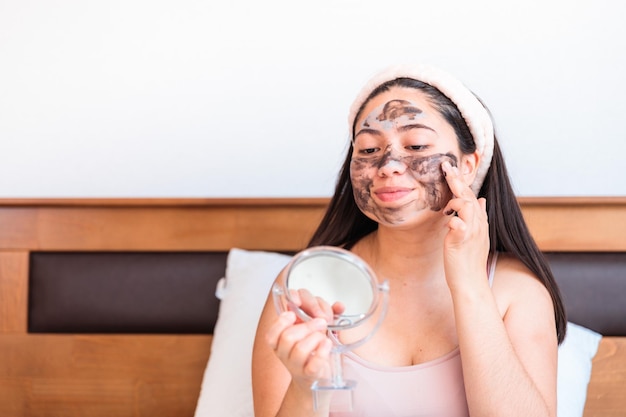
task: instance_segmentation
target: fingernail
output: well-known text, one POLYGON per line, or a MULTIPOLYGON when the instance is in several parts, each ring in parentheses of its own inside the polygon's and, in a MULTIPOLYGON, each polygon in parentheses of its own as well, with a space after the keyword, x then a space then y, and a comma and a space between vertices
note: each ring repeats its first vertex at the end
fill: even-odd
POLYGON ((314 328, 318 330, 325 330, 327 326, 327 324, 325 320, 320 318, 313 319, 311 323, 314 328))
POLYGON ((325 355, 329 353, 332 349, 332 344, 331 340, 327 338, 327 339, 324 340, 323 344, 320 349, 320 352, 318 353, 325 355))
POLYGON ((448 161, 444 161, 441 166, 444 176, 447 176, 447 171, 450 170, 451 166, 451 165, 448 161))
POLYGON ((282 313, 281 312, 281 316, 286 319, 290 321, 294 321, 295 319, 295 313, 291 311, 286 311, 282 313))

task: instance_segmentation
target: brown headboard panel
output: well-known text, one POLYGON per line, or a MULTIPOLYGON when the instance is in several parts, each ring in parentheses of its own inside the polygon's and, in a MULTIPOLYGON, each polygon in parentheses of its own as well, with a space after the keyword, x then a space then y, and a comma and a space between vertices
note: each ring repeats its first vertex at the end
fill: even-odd
POLYGON ((624 299, 626 292, 626 252, 553 252, 547 254, 552 270, 559 285, 567 311, 569 320, 594 330, 606 336, 626 336, 626 303, 624 299))
POLYGON ((29 268, 28 332, 33 333, 146 333, 212 334, 217 319, 219 301, 214 295, 218 280, 224 276, 227 252, 31 252, 29 268))
MULTIPOLYGON (((293 252, 302 249, 322 215, 328 199, 49 199, 0 200, 0 358, 0 415, 45 416, 192 416, 211 345, 211 332, 218 304, 204 305, 200 300, 213 295, 215 282, 222 275, 227 251, 232 248, 293 252), (83 317, 85 307, 94 314, 83 317), (154 301, 162 303, 161 308, 154 308, 154 301), (139 299, 148 304, 132 305, 139 299)), ((543 251, 554 253, 555 270, 570 309, 581 309, 581 319, 593 316, 587 309, 601 313, 592 322, 623 336, 622 310, 611 310, 617 294, 624 290, 624 254, 626 250, 626 198, 521 198, 520 203, 531 230, 543 251), (599 279, 598 271, 607 271, 607 259, 588 273, 578 274, 603 256, 616 257, 617 270, 599 279)), ((602 344, 594 365, 594 374, 588 400, 590 415, 612 415, 607 410, 624 410, 616 384, 624 384, 626 364, 626 338, 613 337, 602 344)))

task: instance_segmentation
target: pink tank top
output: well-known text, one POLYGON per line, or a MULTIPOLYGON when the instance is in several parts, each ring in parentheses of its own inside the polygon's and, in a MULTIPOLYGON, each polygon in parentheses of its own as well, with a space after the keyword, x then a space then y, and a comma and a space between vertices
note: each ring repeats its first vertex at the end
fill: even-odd
MULTIPOLYGON (((420 416, 439 417, 462 417, 469 416, 464 386, 459 347, 441 357, 425 363, 403 367, 391 367, 381 366, 368 362, 351 352, 344 354, 343 366, 344 378, 357 381, 357 386, 354 392, 353 412, 331 412, 330 417, 416 417, 420 416)), ((497 254, 490 261, 488 267, 489 284, 492 285, 497 254)))

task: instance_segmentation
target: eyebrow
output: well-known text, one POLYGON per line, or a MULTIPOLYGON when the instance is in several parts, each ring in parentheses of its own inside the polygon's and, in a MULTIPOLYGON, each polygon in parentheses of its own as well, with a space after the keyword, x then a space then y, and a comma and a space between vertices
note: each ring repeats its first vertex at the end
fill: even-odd
MULTIPOLYGON (((430 127, 420 123, 415 123, 406 125, 397 128, 400 132, 404 132, 409 131, 413 129, 418 129, 423 128, 432 131, 436 133, 436 131, 430 127)), ((357 133, 354 137, 355 140, 360 134, 367 133, 378 136, 381 135, 381 131, 374 129, 368 128, 364 128, 357 133)))
POLYGON ((416 124, 410 124, 398 127, 398 130, 402 132, 408 131, 412 129, 422 128, 425 129, 435 132, 435 130, 428 126, 418 123, 414 123, 416 124))
POLYGON ((365 128, 357 132, 354 137, 355 140, 359 135, 367 133, 378 136, 382 135, 380 134, 382 133, 378 130, 373 129, 369 128, 365 128))

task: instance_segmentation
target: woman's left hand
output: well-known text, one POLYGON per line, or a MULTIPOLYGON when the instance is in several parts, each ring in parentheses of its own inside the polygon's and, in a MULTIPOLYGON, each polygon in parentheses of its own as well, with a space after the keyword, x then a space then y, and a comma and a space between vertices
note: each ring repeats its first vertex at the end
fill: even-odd
POLYGON ((447 160, 442 165, 446 180, 453 196, 444 209, 444 214, 450 216, 447 226, 449 230, 444 242, 444 262, 448 284, 452 289, 462 287, 471 282, 470 277, 478 277, 485 278, 487 261, 489 250, 489 228, 486 207, 486 201, 483 197, 478 200, 468 184, 464 182, 457 167, 453 167, 447 160))

